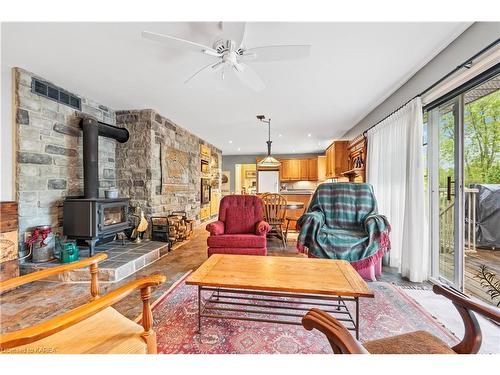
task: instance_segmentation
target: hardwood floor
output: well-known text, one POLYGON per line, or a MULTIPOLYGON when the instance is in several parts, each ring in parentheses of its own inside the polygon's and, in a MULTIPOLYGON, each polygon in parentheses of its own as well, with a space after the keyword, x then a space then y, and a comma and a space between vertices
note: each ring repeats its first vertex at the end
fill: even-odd
MULTIPOLYGON (((8 332, 27 327, 58 315, 90 301, 90 283, 76 283, 70 284, 55 282, 37 281, 4 294, 0 296, 1 307, 0 311, 1 333, 8 332)), ((137 273, 117 283, 100 283, 101 295, 121 286, 128 281, 152 274, 160 273, 166 275, 167 279, 165 283, 153 290, 151 301, 154 301, 159 298, 178 280, 187 272, 197 268, 207 259, 206 248, 206 239, 208 234, 202 225, 195 230, 195 234, 191 240, 182 246, 175 248, 169 253, 154 263, 144 268, 137 273)), ((274 239, 268 240, 268 256, 306 257, 295 249, 297 234, 293 232, 289 234, 289 240, 287 245, 284 249, 280 240, 274 239)), ((142 308, 138 292, 126 298, 114 306, 120 313, 133 320, 140 314, 142 308)), ((416 285, 405 281, 391 269, 385 269, 381 280, 400 285, 416 285)))
MULTIPOLYGON (((8 332, 27 327, 58 315, 90 301, 90 283, 74 283, 70 284, 54 282, 38 281, 6 293, 0 296, 1 307, 0 311, 1 333, 8 332)), ((100 283, 100 290, 102 295, 121 286, 130 281, 147 275, 160 273, 166 275, 167 279, 165 283, 153 290, 151 300, 154 301, 163 295, 170 287, 174 283, 187 272, 196 268, 206 260, 206 232, 203 227, 198 229, 192 239, 182 246, 175 248, 169 253, 154 263, 142 269, 138 272, 116 283, 100 283)), ((135 319, 142 311, 142 306, 139 293, 128 296, 114 306, 119 312, 131 319, 135 319)))

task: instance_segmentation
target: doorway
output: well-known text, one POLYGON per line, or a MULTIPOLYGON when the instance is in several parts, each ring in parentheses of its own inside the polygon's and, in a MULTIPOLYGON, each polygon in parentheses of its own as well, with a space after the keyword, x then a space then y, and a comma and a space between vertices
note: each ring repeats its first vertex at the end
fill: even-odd
POLYGON ((500 76, 496 76, 472 88, 429 110, 426 115, 428 125, 427 132, 429 140, 428 148, 431 219, 432 278, 473 295, 487 302, 495 304, 500 303, 497 298, 492 297, 486 276, 493 276, 492 281, 499 280, 500 272, 500 206, 495 204, 500 198, 500 76))
POLYGON ((256 163, 250 164, 235 164, 235 194, 256 194, 257 184, 257 172, 256 163))

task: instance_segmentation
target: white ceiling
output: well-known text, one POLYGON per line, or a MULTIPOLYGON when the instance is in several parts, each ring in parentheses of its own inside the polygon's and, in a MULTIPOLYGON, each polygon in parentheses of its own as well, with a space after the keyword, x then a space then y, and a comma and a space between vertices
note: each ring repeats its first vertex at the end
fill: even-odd
POLYGON ((268 87, 264 91, 254 92, 243 85, 230 73, 223 82, 218 75, 201 76, 184 85, 184 80, 202 66, 208 64, 213 58, 188 50, 175 49, 141 38, 141 31, 145 30, 172 35, 211 46, 219 32, 218 23, 165 23, 2 23, 2 64, 21 67, 41 76, 66 89, 90 98, 116 109, 133 109, 152 108, 223 150, 224 154, 244 154, 265 153, 267 130, 254 116, 260 113, 272 118, 273 153, 300 153, 322 151, 332 139, 339 138, 468 27, 466 23, 248 23, 244 44, 248 47, 277 44, 312 44, 311 57, 305 60, 259 63, 249 62, 268 87))

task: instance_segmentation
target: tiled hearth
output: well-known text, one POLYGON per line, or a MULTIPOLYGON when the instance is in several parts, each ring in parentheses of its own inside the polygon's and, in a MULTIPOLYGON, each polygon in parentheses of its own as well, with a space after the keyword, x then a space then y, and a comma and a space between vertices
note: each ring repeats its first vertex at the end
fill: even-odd
MULTIPOLYGON (((159 259, 168 252, 168 247, 166 242, 148 241, 146 240, 137 244, 126 241, 123 245, 121 241, 115 241, 102 245, 96 247, 96 254, 104 252, 108 255, 107 259, 99 264, 99 280, 103 282, 116 282, 121 280, 143 268, 159 259)), ((75 282, 85 282, 90 280, 90 274, 88 268, 65 272, 65 273, 52 277, 52 281, 75 282)), ((27 262, 20 265, 21 273, 25 274, 56 266, 62 264, 55 260, 55 261, 40 263, 33 263, 27 262)), ((81 248, 79 253, 81 259, 88 256, 89 250, 81 248)))

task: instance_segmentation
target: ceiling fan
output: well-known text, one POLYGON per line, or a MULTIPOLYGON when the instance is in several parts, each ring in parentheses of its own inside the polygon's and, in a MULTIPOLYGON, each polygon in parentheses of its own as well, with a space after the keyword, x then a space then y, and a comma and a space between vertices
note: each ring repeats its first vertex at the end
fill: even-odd
POLYGON ((142 31, 142 37, 148 39, 177 47, 188 48, 199 52, 216 59, 216 60, 204 66, 186 79, 185 83, 190 81, 199 74, 204 71, 210 71, 214 72, 221 71, 223 80, 226 70, 232 70, 243 83, 256 91, 261 91, 266 87, 259 75, 246 63, 251 61, 258 62, 266 62, 297 59, 309 57, 311 45, 272 45, 248 48, 243 43, 246 26, 244 22, 223 22, 219 23, 223 36, 215 41, 212 47, 168 35, 165 35, 147 31, 142 31))

